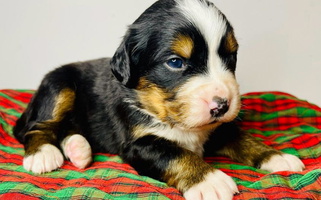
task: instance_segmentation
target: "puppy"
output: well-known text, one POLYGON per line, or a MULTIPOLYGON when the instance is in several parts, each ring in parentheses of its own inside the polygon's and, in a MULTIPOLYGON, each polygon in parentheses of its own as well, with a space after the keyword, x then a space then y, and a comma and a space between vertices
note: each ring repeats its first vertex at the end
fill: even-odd
POLYGON ((223 14, 208 0, 159 0, 144 12, 129 28, 122 42, 113 57, 65 65, 47 74, 26 110, 18 121, 14 131, 15 136, 25 146, 25 156, 23 162, 25 169, 37 173, 49 172, 63 166, 64 156, 79 168, 86 168, 92 161, 92 152, 106 152, 119 155, 141 174, 163 181, 181 191, 186 198, 191 200, 202 199, 231 199, 238 190, 234 181, 221 171, 204 162, 201 156, 214 154, 228 156, 234 160, 272 172, 286 170, 300 171, 305 167, 297 157, 277 151, 256 140, 249 134, 240 130, 234 121, 240 109, 239 87, 235 78, 238 44, 231 25, 223 14))

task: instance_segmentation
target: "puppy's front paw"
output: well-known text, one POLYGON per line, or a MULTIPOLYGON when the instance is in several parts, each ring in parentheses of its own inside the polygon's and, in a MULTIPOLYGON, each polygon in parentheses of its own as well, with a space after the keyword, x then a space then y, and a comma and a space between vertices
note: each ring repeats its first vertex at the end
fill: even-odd
POLYGON ((184 193, 184 197, 188 200, 230 200, 232 199, 234 194, 238 193, 238 189, 233 179, 221 171, 219 170, 215 170, 214 172, 210 172, 205 178, 203 181, 193 186, 184 193))
POLYGON ((301 160, 297 157, 289 154, 284 154, 286 153, 279 155, 274 155, 267 161, 262 163, 260 169, 266 170, 271 172, 284 171, 303 171, 305 167, 301 160))
POLYGON ((62 154, 59 149, 55 146, 50 144, 43 144, 35 154, 27 155, 23 160, 23 165, 26 170, 39 174, 52 171, 62 166, 64 159, 62 154))
POLYGON ((69 158, 72 163, 77 167, 81 169, 83 169, 87 167, 92 161, 92 152, 91 147, 87 140, 82 135, 76 134, 65 139, 62 144, 62 148, 66 157, 69 158))

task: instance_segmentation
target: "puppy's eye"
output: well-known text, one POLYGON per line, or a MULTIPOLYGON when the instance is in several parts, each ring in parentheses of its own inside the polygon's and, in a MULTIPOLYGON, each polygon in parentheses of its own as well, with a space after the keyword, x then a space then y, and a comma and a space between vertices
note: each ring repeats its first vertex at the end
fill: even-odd
POLYGON ((182 59, 178 58, 173 58, 169 60, 165 63, 171 68, 176 69, 180 69, 184 68, 184 61, 182 59))

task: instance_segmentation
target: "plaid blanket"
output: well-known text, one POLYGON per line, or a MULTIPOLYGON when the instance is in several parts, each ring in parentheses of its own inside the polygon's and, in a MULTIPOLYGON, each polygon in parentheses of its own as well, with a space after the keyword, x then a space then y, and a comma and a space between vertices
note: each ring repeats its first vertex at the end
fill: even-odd
MULTIPOLYGON (((285 93, 275 92, 267 93, 250 93, 242 96, 243 108, 239 117, 241 126, 246 130, 267 144, 284 152, 299 156, 307 166, 303 172, 283 172, 271 173, 241 164, 224 157, 210 157, 204 158, 207 162, 220 169, 232 177, 238 185, 240 192, 234 199, 317 199, 321 199, 321 108, 285 93)), ((120 159, 117 155, 105 154, 95 154, 93 164, 86 169, 82 170, 76 168, 67 160, 62 168, 53 172, 40 175, 35 175, 26 171, 22 166, 22 161, 24 152, 23 147, 12 135, 12 129, 16 120, 22 113, 34 92, 27 90, 0 90, 0 199, 123 199, 178 199, 184 199, 175 188, 168 187, 166 184, 144 176, 139 176, 135 170, 120 159)))

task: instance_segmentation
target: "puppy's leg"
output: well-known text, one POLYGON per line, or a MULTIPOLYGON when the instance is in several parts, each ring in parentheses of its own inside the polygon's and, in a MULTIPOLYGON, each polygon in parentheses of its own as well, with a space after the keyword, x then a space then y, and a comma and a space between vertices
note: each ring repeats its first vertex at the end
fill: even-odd
POLYGON ((221 140, 225 145, 221 147, 221 149, 217 151, 219 154, 228 156, 235 160, 251 166, 255 167, 272 172, 279 171, 302 171, 305 167, 301 160, 295 156, 289 154, 283 153, 268 146, 254 138, 253 136, 248 133, 242 131, 233 123, 228 123, 230 124, 225 124, 218 128, 213 139, 218 141, 221 140))
POLYGON ((63 88, 59 89, 43 84, 40 87, 26 111, 25 116, 21 119, 25 122, 17 122, 19 125, 24 124, 24 128, 16 129, 15 132, 16 137, 24 144, 25 150, 25 156, 23 162, 24 168, 35 173, 42 173, 51 171, 56 169, 62 165, 64 161, 63 155, 58 148, 58 141, 63 135, 67 128, 67 124, 61 122, 66 121, 66 115, 72 111, 75 98, 75 92, 68 88, 63 88))
POLYGON ((92 152, 90 144, 88 142, 82 135, 78 134, 72 134, 64 138, 64 139, 61 144, 62 149, 66 158, 70 160, 75 166, 81 169, 83 169, 87 167, 92 161, 92 152))
POLYGON ((180 190, 188 200, 233 199, 233 194, 238 192, 237 186, 230 176, 228 176, 221 171, 216 169, 204 162, 202 158, 190 151, 180 147, 174 142, 151 135, 149 135, 137 139, 131 143, 127 144, 121 154, 124 160, 128 162, 132 166, 142 175, 150 176, 150 177, 167 182, 168 185, 173 186, 180 190))

